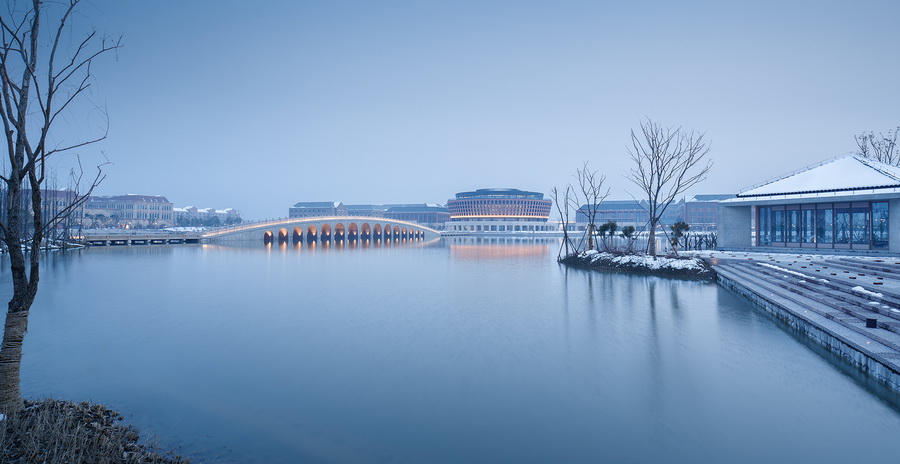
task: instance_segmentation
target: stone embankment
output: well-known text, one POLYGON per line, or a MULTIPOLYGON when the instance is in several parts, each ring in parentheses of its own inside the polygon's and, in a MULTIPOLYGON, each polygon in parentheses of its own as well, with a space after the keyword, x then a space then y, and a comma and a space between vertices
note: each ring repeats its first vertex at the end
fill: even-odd
POLYGON ((808 337, 894 390, 900 392, 900 259, 871 259, 798 255, 758 255, 754 257, 724 254, 708 260, 717 273, 719 284, 746 297, 808 337))

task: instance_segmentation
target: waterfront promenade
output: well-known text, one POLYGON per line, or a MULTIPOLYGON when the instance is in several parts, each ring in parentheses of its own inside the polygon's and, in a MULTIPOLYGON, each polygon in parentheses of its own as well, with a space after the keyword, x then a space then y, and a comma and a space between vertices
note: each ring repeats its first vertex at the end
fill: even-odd
POLYGON ((794 328, 896 391, 900 392, 900 258, 853 258, 849 257, 781 254, 745 254, 724 252, 714 254, 709 260, 717 272, 720 284, 748 298, 794 328))

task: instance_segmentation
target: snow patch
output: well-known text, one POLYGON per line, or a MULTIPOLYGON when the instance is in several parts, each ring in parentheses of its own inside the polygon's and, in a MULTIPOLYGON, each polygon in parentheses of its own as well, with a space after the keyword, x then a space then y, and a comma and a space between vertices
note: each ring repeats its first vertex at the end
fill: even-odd
POLYGON ((852 288, 851 287, 851 291, 866 295, 877 298, 883 298, 883 294, 867 290, 861 286, 857 286, 852 288))
POLYGON ((757 263, 759 265, 783 272, 806 279, 808 276, 804 274, 787 269, 777 266, 766 263, 757 263))
POLYGON ((700 270, 704 269, 700 258, 680 259, 675 258, 659 257, 654 258, 646 255, 615 255, 611 253, 601 253, 595 250, 587 250, 580 255, 585 258, 590 257, 592 262, 604 259, 618 265, 641 267, 654 270, 665 269, 694 270, 700 270))

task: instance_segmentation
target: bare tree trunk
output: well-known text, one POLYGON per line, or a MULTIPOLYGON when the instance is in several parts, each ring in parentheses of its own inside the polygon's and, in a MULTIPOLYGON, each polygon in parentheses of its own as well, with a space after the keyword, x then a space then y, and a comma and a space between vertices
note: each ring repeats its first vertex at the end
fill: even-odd
MULTIPOLYGON (((45 234, 52 235, 54 228, 82 203, 102 178, 100 171, 85 195, 74 194, 73 200, 61 209, 55 204, 46 209, 42 201, 48 157, 60 152, 76 149, 102 140, 105 136, 68 145, 55 145, 50 130, 57 117, 65 117, 70 104, 89 88, 92 82, 91 64, 96 57, 119 47, 121 42, 108 43, 90 32, 75 46, 71 56, 64 58, 57 56, 58 51, 68 49, 62 42, 74 36, 68 24, 80 0, 52 3, 41 0, 31 0, 29 8, 0 8, 0 27, 3 31, 0 47, 0 122, 3 126, 7 151, 7 165, 0 178, 6 189, 5 204, 6 217, 0 222, 0 233, 9 253, 13 292, 9 302, 0 350, 0 412, 9 414, 21 408, 20 371, 23 344, 29 312, 37 293, 39 279, 40 250, 45 234), (61 12, 57 22, 47 21, 53 25, 46 41, 41 36, 43 28, 42 16, 51 14, 58 7, 61 12), (24 227, 29 218, 31 225, 24 227)), ((55 193, 47 198, 58 202, 55 193)))
POLYGON ((594 248, 594 242, 593 238, 594 234, 594 225, 595 224, 591 223, 587 225, 587 236, 588 244, 587 249, 589 250, 593 250, 594 248))
POLYGON ((11 307, 7 314, 2 341, 0 348, 0 410, 8 412, 16 411, 22 407, 22 398, 20 388, 20 373, 22 354, 22 348, 27 327, 28 311, 13 311, 11 307))
POLYGON ((657 252, 656 247, 655 236, 655 232, 657 223, 656 219, 651 218, 650 225, 648 233, 648 254, 655 257, 657 252))

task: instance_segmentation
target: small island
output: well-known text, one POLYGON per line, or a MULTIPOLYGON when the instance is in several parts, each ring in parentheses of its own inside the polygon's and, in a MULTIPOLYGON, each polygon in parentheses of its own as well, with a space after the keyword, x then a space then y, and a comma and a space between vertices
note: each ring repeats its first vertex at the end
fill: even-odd
POLYGON ((715 280, 716 274, 712 268, 703 258, 694 257, 658 256, 654 257, 649 255, 617 252, 602 252, 595 250, 589 250, 560 258, 559 262, 568 266, 601 271, 649 275, 654 276, 703 280, 715 280))

